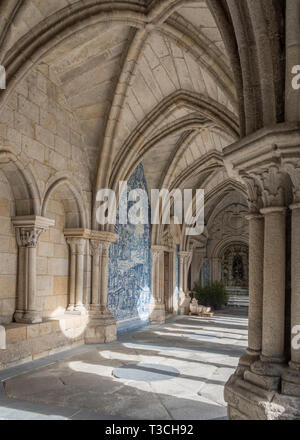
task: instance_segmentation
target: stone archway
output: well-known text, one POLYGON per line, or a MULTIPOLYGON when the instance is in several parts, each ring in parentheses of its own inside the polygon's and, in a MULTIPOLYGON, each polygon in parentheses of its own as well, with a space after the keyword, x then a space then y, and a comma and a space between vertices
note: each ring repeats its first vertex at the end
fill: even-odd
POLYGON ((222 251, 220 255, 221 267, 221 278, 227 288, 237 290, 248 289, 248 282, 249 264, 248 260, 249 250, 247 245, 243 243, 233 243, 226 246, 222 251))

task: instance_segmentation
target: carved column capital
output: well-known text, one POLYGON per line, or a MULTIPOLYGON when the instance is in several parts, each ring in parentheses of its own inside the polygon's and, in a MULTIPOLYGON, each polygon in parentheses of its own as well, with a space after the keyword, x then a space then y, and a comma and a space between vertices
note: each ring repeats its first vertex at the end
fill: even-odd
POLYGON ((240 175, 243 181, 247 188, 248 198, 247 202, 248 200, 249 211, 254 214, 259 212, 263 205, 262 197, 261 192, 258 181, 255 177, 243 172, 240 175))
POLYGON ((188 264, 189 261, 192 257, 193 252, 191 251, 181 251, 179 252, 178 253, 179 259, 181 264, 188 264))
POLYGON ((110 232, 98 231, 89 231, 89 236, 91 248, 91 252, 92 256, 108 257, 109 255, 109 248, 111 244, 112 243, 118 240, 119 236, 116 234, 110 232))
POLYGON ((254 178, 258 185, 261 193, 264 208, 273 207, 280 207, 285 205, 285 184, 284 175, 281 170, 279 166, 275 164, 271 164, 268 168, 259 169, 251 173, 250 176, 254 178))
POLYGON ((90 245, 91 255, 97 257, 108 257, 109 255, 109 250, 111 243, 111 241, 107 241, 101 240, 92 239, 91 241, 90 239, 90 245))
POLYGON ((37 246, 40 236, 44 230, 48 229, 50 226, 54 226, 55 221, 44 217, 34 216, 21 216, 12 218, 12 222, 16 230, 16 234, 18 246, 24 248, 34 248, 37 246))
POLYGON ((162 254, 163 254, 164 250, 164 246, 154 245, 156 246, 152 246, 150 250, 151 251, 152 261, 153 262, 157 261, 162 254))
POLYGON ((109 250, 111 243, 112 242, 106 241, 102 241, 102 256, 108 258, 109 256, 109 250))
POLYGON ((84 253, 86 243, 86 239, 84 238, 67 237, 67 243, 69 244, 72 254, 83 255, 84 253))
POLYGON ((300 201, 300 159, 296 159, 295 158, 291 159, 287 159, 283 161, 283 168, 288 174, 292 182, 293 187, 294 203, 299 203, 300 201))
POLYGON ((34 248, 37 246, 41 233, 42 235, 43 229, 33 227, 19 228, 18 226, 17 231, 17 242, 19 247, 28 248, 34 248))
POLYGON ((91 254, 93 257, 97 257, 101 255, 102 253, 102 242, 98 240, 90 240, 90 248, 91 254))
POLYGON ((72 254, 75 255, 76 253, 76 246, 74 241, 75 240, 71 238, 67 238, 66 241, 70 248, 72 254))

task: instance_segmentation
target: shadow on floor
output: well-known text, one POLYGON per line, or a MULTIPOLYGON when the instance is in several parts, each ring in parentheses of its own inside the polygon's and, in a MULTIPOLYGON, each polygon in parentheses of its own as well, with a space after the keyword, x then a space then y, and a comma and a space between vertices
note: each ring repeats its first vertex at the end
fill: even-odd
MULTIPOLYGON (((229 343, 221 343, 223 324, 211 321, 205 322, 191 317, 176 320, 172 323, 138 330, 129 334, 122 334, 117 342, 100 346, 87 347, 75 355, 64 355, 63 360, 40 368, 34 371, 29 371, 5 381, 5 395, 0 393, 0 418, 13 417, 18 414, 23 418, 31 417, 33 413, 39 418, 91 418, 109 420, 134 419, 151 420, 220 420, 226 418, 226 408, 220 401, 224 384, 234 369, 240 355, 245 351, 245 347, 229 343), (141 361, 145 362, 145 358, 153 358, 159 364, 166 365, 169 359, 171 364, 180 370, 180 376, 157 382, 139 382, 112 378, 112 370, 123 365, 137 364, 141 361), (206 325, 216 329, 208 331, 216 334, 207 340, 208 335, 202 334, 206 325), (180 333, 188 329, 183 325, 195 327, 196 328, 183 335, 180 333), (191 364, 195 362, 195 374, 191 364)), ((238 328, 231 323, 226 325, 228 329, 233 328, 235 332, 238 328)), ((230 337, 224 336, 225 341, 234 339, 234 332, 230 337)), ((237 333, 236 343, 244 342, 237 333)), ((239 325, 244 331, 247 327, 239 325)))

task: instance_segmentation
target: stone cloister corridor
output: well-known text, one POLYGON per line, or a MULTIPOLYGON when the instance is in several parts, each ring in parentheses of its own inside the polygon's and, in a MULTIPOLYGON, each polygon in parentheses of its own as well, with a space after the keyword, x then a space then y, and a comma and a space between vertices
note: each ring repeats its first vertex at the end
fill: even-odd
POLYGON ((174 420, 300 420, 300 0, 0 0, 0 379, 0 418, 67 417, 114 417, 174 420))
POLYGON ((43 359, 27 364, 22 374, 19 366, 0 373, 3 388, 0 392, 1 419, 14 420, 22 416, 29 420, 46 420, 50 418, 95 420, 99 419, 124 420, 226 420, 226 405, 223 395, 223 389, 226 382, 235 369, 239 358, 247 346, 247 318, 244 313, 233 311, 231 313, 219 314, 213 319, 194 317, 178 317, 162 325, 157 325, 123 334, 117 341, 106 345, 84 346, 84 350, 75 349, 61 353, 61 360, 59 355, 48 359, 43 359), (117 369, 125 366, 133 367, 133 375, 127 379, 115 377, 117 369))

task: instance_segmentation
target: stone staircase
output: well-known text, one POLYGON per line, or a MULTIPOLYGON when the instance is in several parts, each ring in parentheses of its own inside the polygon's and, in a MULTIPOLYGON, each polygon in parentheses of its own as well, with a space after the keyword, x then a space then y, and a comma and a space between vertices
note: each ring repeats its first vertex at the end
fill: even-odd
POLYGON ((249 293, 247 289, 237 288, 227 288, 227 290, 229 294, 229 299, 228 306, 233 307, 249 307, 249 293))

